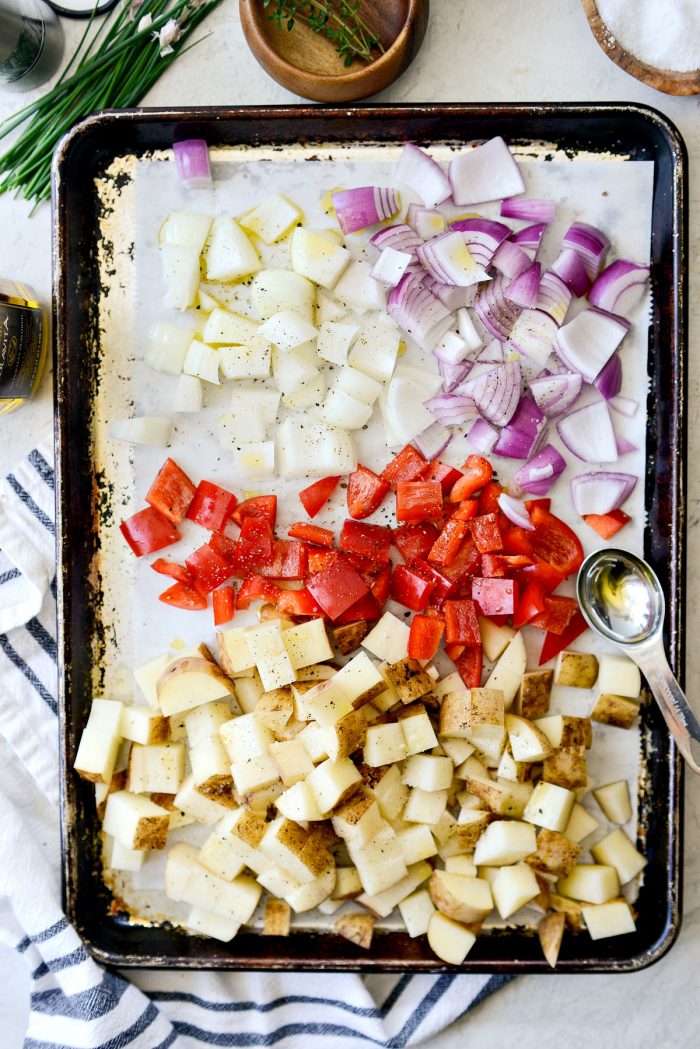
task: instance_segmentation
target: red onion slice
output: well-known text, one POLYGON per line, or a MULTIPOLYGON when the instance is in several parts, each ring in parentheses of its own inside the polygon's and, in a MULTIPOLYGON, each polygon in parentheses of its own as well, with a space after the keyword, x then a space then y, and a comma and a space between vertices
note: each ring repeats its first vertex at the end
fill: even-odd
POLYGON ((469 306, 473 300, 474 286, 460 287, 455 285, 442 283, 424 273, 422 279, 423 285, 431 291, 442 303, 448 310, 453 311, 469 306))
POLYGON ((555 344, 556 352, 568 368, 581 374, 586 381, 592 383, 618 347, 629 329, 629 324, 626 320, 593 308, 582 311, 558 331, 555 344))
POLYGON ((408 143, 404 146, 395 171, 395 180, 405 184, 416 193, 426 207, 433 208, 446 200, 452 192, 449 179, 438 163, 424 151, 413 143, 408 143))
POLYGON ((541 376, 531 380, 529 387, 531 395, 546 416, 551 418, 560 415, 569 410, 579 397, 583 386, 583 377, 578 373, 568 373, 541 376))
POLYGON ((511 330, 508 342, 511 347, 540 366, 544 365, 553 349, 558 329, 556 321, 548 314, 538 309, 530 309, 522 312, 516 320, 511 330))
POLYGON ((417 247, 424 242, 410 226, 404 223, 399 223, 382 228, 370 238, 370 243, 380 252, 389 247, 415 256, 417 247))
POLYGON ((572 296, 571 292, 563 280, 555 273, 551 271, 546 271, 542 275, 536 303, 537 308, 547 313, 561 326, 568 310, 572 296))
POLYGON ((436 422, 421 433, 413 437, 411 442, 426 459, 430 461, 442 454, 452 439, 453 435, 450 431, 440 424, 436 422))
POLYGON ((200 139, 189 139, 173 143, 173 148, 178 176, 188 189, 209 188, 213 185, 207 141, 200 139))
POLYGON ((517 486, 531 494, 544 495, 552 486, 567 466, 561 454, 551 444, 547 444, 534 456, 519 469, 514 476, 514 481, 517 486))
POLYGON ((425 406, 435 417, 440 424, 449 426, 458 425, 465 422, 469 419, 474 418, 476 414, 476 404, 472 397, 453 393, 445 393, 424 402, 425 406))
POLYGON ((545 225, 553 222, 555 215, 555 206, 553 201, 545 199, 518 197, 510 199, 506 199, 501 202, 500 216, 528 221, 545 225))
POLYGON ((534 260, 540 247, 546 224, 542 222, 525 227, 511 235, 511 242, 519 247, 523 250, 534 260))
POLYGON ((497 430, 482 418, 478 418, 473 424, 467 435, 469 441, 473 447, 486 456, 491 453, 497 442, 499 434, 497 430))
POLYGON ((529 513, 523 502, 505 493, 501 493, 498 498, 498 503, 500 508, 507 518, 514 524, 526 530, 534 530, 534 526, 531 521, 529 513))
POLYGON ((492 264, 505 278, 514 279, 530 267, 532 260, 529 254, 521 247, 511 241, 504 241, 499 247, 492 260, 492 264))
POLYGON ((531 308, 537 303, 540 288, 541 272, 541 265, 535 261, 531 266, 512 281, 505 290, 505 297, 515 304, 524 308, 531 308))
POLYGON ((505 296, 506 280, 501 274, 497 274, 493 281, 480 287, 474 299, 474 309, 482 323, 493 336, 500 341, 506 341, 510 335, 521 311, 520 307, 508 301, 505 296))
POLYGON ((504 360, 503 343, 496 339, 492 339, 484 348, 476 358, 477 363, 494 364, 502 364, 504 360))
POLYGON ((494 256, 499 247, 511 234, 511 230, 505 224, 481 218, 462 219, 451 223, 451 229, 462 233, 467 246, 476 263, 486 269, 490 266, 494 256))
POLYGON ((622 381, 622 363, 619 354, 614 353, 601 370, 595 379, 593 384, 605 400, 609 401, 617 396, 620 392, 622 381))
POLYGON ((480 413, 489 421, 499 426, 505 426, 516 411, 520 397, 520 369, 517 362, 511 361, 493 368, 464 384, 462 388, 463 392, 473 398, 480 413))
POLYGON ((620 508, 636 486, 637 478, 633 475, 624 473, 601 471, 579 475, 571 479, 571 491, 574 508, 582 516, 588 514, 606 514, 620 508))
POLYGON ((448 331, 441 339, 436 346, 433 351, 436 358, 450 364, 458 364, 465 360, 469 354, 469 348, 464 340, 455 331, 448 331))
POLYGON ((612 313, 627 315, 641 300, 649 274, 649 267, 636 264, 626 259, 618 259, 601 272, 588 293, 588 299, 592 304, 612 313))
POLYGON ((525 395, 520 400, 508 424, 502 429, 497 443, 494 449, 494 454, 507 458, 518 459, 526 459, 533 453, 546 425, 546 420, 542 411, 529 396, 525 395))
POLYGON ((573 222, 562 241, 562 249, 571 248, 579 255, 590 281, 594 279, 600 270, 610 245, 609 239, 602 231, 588 224, 580 222, 573 222))
POLYGON ((425 270, 433 277, 442 283, 466 287, 489 279, 483 269, 479 267, 471 255, 459 231, 450 231, 420 245, 417 249, 416 253, 425 270))
POLYGON ((556 426, 562 441, 571 452, 584 462, 600 463, 615 462, 618 456, 616 439, 606 402, 602 400, 583 407, 560 419, 556 426))
POLYGON ((384 187, 369 186, 340 191, 332 194, 332 201, 341 230, 346 235, 366 228, 395 215, 399 209, 398 201, 395 191, 384 187))
POLYGON ((454 203, 459 206, 484 202, 514 196, 524 192, 525 185, 516 162, 503 138, 499 136, 454 157, 449 164, 449 178, 454 203))
POLYGON ((618 456, 621 456, 638 450, 637 445, 636 445, 623 435, 616 435, 616 441, 618 456))
POLYGON ((580 297, 586 294, 590 287, 591 282, 581 257, 573 248, 565 248, 551 266, 552 271, 556 273, 574 295, 580 297))
POLYGON ((438 359, 438 368, 443 381, 443 389, 445 393, 449 393, 455 390, 463 381, 467 377, 473 366, 472 361, 464 361, 457 365, 453 365, 438 359))
POLYGON ((387 298, 387 312, 403 331, 412 338, 424 349, 431 350, 453 323, 453 316, 431 292, 423 286, 419 276, 413 273, 406 273, 395 287, 391 289, 387 298))
POLYGON ((618 413, 626 417, 631 418, 635 415, 639 407, 639 403, 633 399, 617 395, 608 401, 608 406, 618 413))
POLYGON ((405 219, 408 224, 422 240, 428 240, 445 232, 447 227, 445 217, 438 210, 413 203, 410 203, 405 219))

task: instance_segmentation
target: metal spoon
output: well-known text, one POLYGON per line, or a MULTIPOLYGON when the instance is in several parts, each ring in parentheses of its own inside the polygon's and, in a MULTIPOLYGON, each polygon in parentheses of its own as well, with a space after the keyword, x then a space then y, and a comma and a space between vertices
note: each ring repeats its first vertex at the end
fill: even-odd
POLYGON ((638 665, 645 677, 681 753, 693 771, 700 774, 700 767, 691 750, 693 742, 700 744, 700 724, 669 666, 663 646, 662 633, 665 614, 665 599, 658 578, 647 563, 633 554, 617 549, 604 549, 591 554, 580 567, 577 582, 577 595, 583 616, 594 631, 614 644, 638 665))

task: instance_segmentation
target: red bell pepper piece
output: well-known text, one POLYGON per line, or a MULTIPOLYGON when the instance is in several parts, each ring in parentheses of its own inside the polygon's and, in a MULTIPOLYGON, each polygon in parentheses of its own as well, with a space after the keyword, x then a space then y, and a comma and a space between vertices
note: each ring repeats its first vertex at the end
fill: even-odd
POLYGON ((546 632, 539 660, 540 666, 554 658, 562 651, 566 649, 580 636, 588 629, 588 625, 580 611, 576 611, 569 624, 562 634, 558 635, 553 633, 546 632))
POLYGON ((545 596, 543 586, 534 579, 526 585, 523 591, 519 594, 516 608, 513 617, 513 628, 518 629, 530 622, 535 616, 544 611, 545 607, 545 596))
POLYGON ((214 532, 210 537, 209 544, 226 560, 232 565, 235 564, 237 541, 229 537, 222 533, 214 532))
POLYGON ((374 596, 370 593, 368 593, 335 619, 334 624, 341 625, 362 621, 376 621, 382 616, 382 609, 374 596))
POLYGON ((473 519, 477 514, 479 510, 479 501, 476 499, 468 499, 460 502, 456 510, 451 513, 451 518, 455 520, 467 521, 473 519))
POLYGON ((533 563, 531 559, 523 555, 495 554, 483 554, 481 562, 482 566, 481 576, 486 577, 512 577, 514 572, 521 569, 529 566, 533 563))
POLYGON ((181 582, 176 582, 159 596, 159 600, 166 604, 186 610, 204 610, 207 606, 207 600, 205 596, 199 593, 194 589, 186 584, 181 582))
POLYGON ((326 568, 341 556, 338 551, 334 550, 309 548, 307 553, 308 561, 308 569, 310 574, 316 573, 326 568))
POLYGON ((390 565, 386 565, 369 584, 371 593, 382 608, 388 599, 390 591, 392 575, 392 569, 390 565))
POLYGON ((314 599, 326 614, 334 621, 344 612, 368 593, 369 588, 357 571, 343 559, 338 558, 327 568, 311 577, 307 584, 307 588, 314 599))
POLYGON ((326 547, 332 546, 334 535, 333 531, 319 526, 302 522, 297 522, 288 529, 288 537, 326 547))
POLYGON ((573 618, 579 610, 578 602, 573 598, 552 594, 545 594, 543 598, 545 609, 530 620, 530 625, 561 637, 568 627, 573 618))
POLYGON ((434 657, 439 647, 444 630, 444 623, 439 617, 416 614, 412 620, 408 642, 408 658, 423 660, 429 660, 434 657))
POLYGON ((230 517, 237 504, 237 497, 229 491, 210 481, 205 480, 200 482, 185 517, 214 532, 221 531, 230 517))
POLYGON ((413 522, 437 520, 442 516, 443 510, 442 490, 439 481, 400 481, 396 487, 396 520, 402 522, 413 522))
POLYGON ((278 610, 284 615, 297 616, 308 616, 319 617, 324 615, 323 611, 313 598, 308 589, 305 587, 298 590, 279 590, 276 602, 278 610))
POLYGON ((399 482, 416 480, 425 476, 429 469, 430 465, 414 446, 407 444, 387 465, 382 472, 381 477, 391 488, 395 490, 399 482))
POLYGON ((436 526, 430 522, 420 522, 422 523, 404 525, 394 530, 392 534, 392 540, 405 562, 410 562, 417 558, 425 559, 428 555, 438 537, 439 532, 436 526))
POLYGON ((299 498, 309 517, 313 518, 317 514, 330 498, 340 481, 340 476, 324 478, 310 485, 299 492, 299 498))
POLYGON ((214 590, 213 595, 213 606, 214 622, 215 626, 219 626, 231 621, 234 617, 235 611, 235 598, 236 594, 235 587, 231 586, 227 586, 214 590))
POLYGON ((180 540, 180 534, 168 519, 157 510, 149 506, 121 522, 120 529, 124 537, 136 556, 142 556, 164 548, 180 540))
POLYGON ((530 514, 535 507, 539 507, 547 511, 549 511, 551 507, 551 498, 537 498, 539 499, 527 500, 523 503, 530 514))
POLYGON ((504 547, 503 537, 497 515, 493 513, 474 518, 470 523, 470 531, 474 542, 481 554, 502 551, 504 547))
POLYGON ((148 491, 146 495, 146 502, 165 517, 174 525, 181 523, 194 497, 196 489, 194 484, 184 472, 171 458, 167 458, 148 491))
POLYGON ((470 498, 473 494, 481 489, 493 478, 493 468, 486 458, 478 455, 470 455, 462 466, 463 475, 453 486, 450 492, 450 502, 461 502, 470 498))
POLYGON ((267 520, 272 530, 275 529, 277 508, 277 495, 266 495, 253 497, 238 504, 232 514, 233 521, 241 528, 245 519, 254 518, 267 520))
POLYGON ((457 657, 454 660, 455 665, 463 681, 468 688, 477 688, 481 686, 482 666, 482 645, 477 645, 465 647, 464 651, 457 657))
POLYGON ((243 521, 240 534, 233 553, 232 564, 237 574, 246 573, 266 565, 270 565, 273 560, 273 534, 268 520, 261 517, 246 517, 243 521))
POLYGON ((436 460, 434 460, 425 476, 426 480, 438 481, 441 485, 443 494, 447 495, 462 475, 460 470, 454 467, 436 460))
POLYGON ((448 566, 453 563, 463 542, 469 531, 469 526, 466 522, 450 519, 446 523, 439 536, 430 551, 427 559, 431 562, 443 566, 448 566))
POLYGON ((362 523, 357 521, 346 519, 341 530, 338 546, 342 551, 362 557, 375 562, 386 562, 390 560, 391 531, 388 527, 362 523))
POLYGON ((190 573, 186 567, 178 563, 170 562, 162 558, 158 558, 149 566, 156 572, 170 577, 180 582, 188 584, 192 582, 190 573))
POLYGON ((346 495, 349 515, 354 519, 359 520, 364 519, 376 511, 383 501, 389 490, 389 486, 386 481, 369 469, 360 464, 354 472, 349 475, 346 495))
POLYGON ((499 508, 498 497, 506 490, 497 482, 490 480, 479 494, 479 514, 485 515, 497 512, 499 508))
POLYGON ((546 562, 538 558, 533 553, 532 558, 532 564, 516 570, 516 575, 520 582, 526 584, 532 581, 540 583, 546 593, 550 593, 556 589, 563 580, 563 576, 554 568, 546 562))
POLYGON ((304 580, 308 573, 308 558, 307 547, 303 543, 295 541, 275 540, 273 544, 272 559, 270 563, 259 568, 259 573, 266 578, 289 580, 304 580))
POLYGON ((591 514, 583 515, 583 520, 600 536, 604 539, 610 539, 619 531, 631 520, 630 516, 620 509, 617 509, 603 515, 591 514))
POLYGON ((229 579, 233 573, 231 564, 219 554, 215 548, 207 542, 191 553, 186 559, 185 564, 191 575, 195 589, 202 594, 208 594, 214 590, 229 579))
MULTIPOLYGON (((447 566, 441 566, 441 570, 445 577, 454 583, 456 587, 460 588, 468 583, 471 576, 478 573, 481 556, 472 540, 467 538, 463 543, 451 565, 447 566)), ((471 597, 470 587, 466 596, 471 597)))
POLYGON ((427 607, 432 593, 435 588, 435 582, 424 579, 404 565, 398 565, 394 569, 391 581, 391 596, 397 602, 415 611, 422 611, 427 607))
POLYGON ((446 598, 455 594, 457 588, 455 583, 434 566, 422 559, 416 559, 407 566, 414 572, 423 578, 434 583, 435 587, 432 596, 432 602, 436 607, 441 607, 446 598))
POLYGON ((467 599, 446 600, 444 604, 445 628, 445 637, 448 644, 461 644, 467 646, 476 646, 481 644, 481 637, 475 605, 473 600, 467 599))
POLYGON ((477 605, 482 615, 489 617, 493 616, 512 615, 517 605, 518 585, 516 581, 510 579, 488 578, 475 578, 472 582, 472 598, 477 605))
POLYGON ((573 530, 556 516, 540 507, 535 507, 531 514, 531 521, 535 528, 531 535, 531 546, 535 555, 548 563, 565 578, 577 571, 584 559, 583 546, 573 530))
POLYGON ((452 644, 446 643, 444 647, 445 654, 454 662, 460 657, 465 650, 466 646, 461 644, 454 643, 452 644))
POLYGON ((285 592, 272 581, 254 573, 249 573, 244 579, 238 590, 235 601, 236 609, 241 610, 247 609, 253 601, 260 600, 270 603, 277 604, 280 594, 285 592))

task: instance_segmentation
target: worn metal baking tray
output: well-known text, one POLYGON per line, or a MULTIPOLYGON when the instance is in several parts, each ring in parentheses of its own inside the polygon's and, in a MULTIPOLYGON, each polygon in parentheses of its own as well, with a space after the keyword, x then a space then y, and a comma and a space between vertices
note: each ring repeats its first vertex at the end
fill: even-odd
MULTIPOLYGON (((215 108, 102 112, 81 123, 64 139, 55 156, 53 176, 53 252, 56 355, 55 390, 58 475, 57 491, 63 877, 66 912, 91 952, 104 963, 126 966, 239 969, 302 969, 438 971, 443 968, 423 942, 392 931, 376 936, 369 954, 332 934, 299 933, 282 940, 245 932, 228 946, 166 927, 129 924, 102 883, 93 790, 71 773, 78 740, 92 696, 93 668, 104 643, 99 586, 94 572, 102 522, 113 510, 108 482, 95 466, 90 395, 100 381, 103 361, 100 348, 99 206, 95 182, 117 157, 168 148, 176 138, 201 137, 220 145, 283 146, 296 143, 464 142, 500 134, 511 143, 547 142, 575 157, 582 152, 654 161, 651 254, 652 314, 649 334, 645 553, 661 578, 668 601, 666 640, 673 669, 683 679, 685 526, 686 156, 681 136, 664 116, 639 104, 595 104, 434 105, 339 108, 283 107, 215 108)), ((639 915, 636 934, 596 943, 581 935, 564 938, 557 971, 634 971, 655 962, 670 948, 679 930, 681 907, 682 766, 659 712, 652 704, 642 712, 642 741, 645 776, 640 799, 640 819, 648 865, 636 905, 639 915)), ((480 937, 461 970, 476 972, 549 972, 535 935, 525 930, 504 930, 480 937)))

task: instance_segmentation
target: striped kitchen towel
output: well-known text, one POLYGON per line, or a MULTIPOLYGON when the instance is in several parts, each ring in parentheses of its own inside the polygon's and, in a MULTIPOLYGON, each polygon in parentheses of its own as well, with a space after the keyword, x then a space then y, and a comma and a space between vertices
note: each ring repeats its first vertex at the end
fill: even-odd
POLYGON ((103 968, 94 962, 61 911, 59 863, 55 592, 50 582, 54 573, 53 474, 51 446, 39 447, 10 475, 0 491, 0 613, 4 631, 0 636, 0 824, 0 898, 0 937, 15 948, 31 972, 31 999, 26 1049, 194 1049, 198 1047, 277 1046, 334 1049, 361 1043, 399 1048, 424 1042, 475 1006, 505 982, 508 977, 453 975, 370 975, 293 973, 198 973, 170 971, 131 971, 127 974, 103 968))

